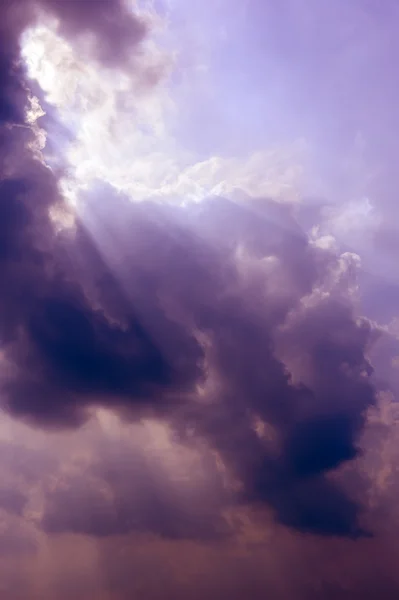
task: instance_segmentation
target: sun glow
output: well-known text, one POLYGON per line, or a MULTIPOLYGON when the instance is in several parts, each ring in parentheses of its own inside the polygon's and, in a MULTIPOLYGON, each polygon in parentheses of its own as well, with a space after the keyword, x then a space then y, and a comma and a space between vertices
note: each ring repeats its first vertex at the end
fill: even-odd
MULTIPOLYGON (((68 130, 73 140, 66 152, 66 159, 69 166, 68 181, 63 183, 63 190, 70 197, 78 195, 79 191, 93 181, 100 179, 138 199, 147 197, 163 187, 170 162, 171 148, 165 126, 166 116, 173 108, 165 86, 160 84, 148 90, 142 85, 140 75, 131 76, 122 71, 113 71, 92 62, 82 60, 75 50, 50 27, 38 27, 28 31, 23 38, 23 55, 30 77, 37 81, 44 93, 45 100, 57 109, 57 117, 68 130)), ((152 67, 155 60, 153 49, 149 48, 147 64, 152 67)))
MULTIPOLYGON (((272 149, 254 153, 246 158, 212 156, 204 160, 185 150, 172 133, 179 108, 170 82, 165 75, 153 86, 143 85, 146 69, 152 72, 166 62, 152 40, 143 50, 141 73, 127 73, 122 70, 111 70, 92 61, 84 60, 70 44, 58 34, 54 23, 29 29, 24 35, 22 42, 22 53, 30 78, 38 83, 44 94, 45 101, 57 110, 57 119, 67 131, 71 141, 64 152, 68 174, 60 180, 61 191, 69 203, 76 207, 80 194, 98 180, 105 182, 137 201, 150 198, 173 203, 197 202, 210 195, 221 194, 230 197, 238 189, 253 195, 280 197, 294 199, 298 193, 302 176, 301 161, 306 150, 302 142, 289 149, 272 149)), ((59 141, 53 133, 50 141, 54 147, 59 141)))

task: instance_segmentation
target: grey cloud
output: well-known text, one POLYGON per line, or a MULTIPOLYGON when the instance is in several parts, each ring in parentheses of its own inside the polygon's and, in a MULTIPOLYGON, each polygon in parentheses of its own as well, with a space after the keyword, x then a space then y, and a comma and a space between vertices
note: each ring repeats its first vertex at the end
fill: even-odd
MULTIPOLYGON (((357 455, 357 444, 367 408, 374 403, 375 393, 365 353, 374 338, 373 328, 364 320, 360 322, 342 290, 327 287, 340 260, 332 252, 313 245, 297 224, 291 211, 269 200, 235 202, 214 198, 198 206, 172 207, 151 202, 135 204, 101 184, 82 199, 75 233, 57 235, 49 215, 50 208, 60 201, 56 175, 34 155, 28 145, 35 133, 24 124, 21 109, 12 114, 7 104, 2 112, 5 162, 0 175, 0 272, 5 292, 1 300, 0 330, 4 356, 1 389, 5 409, 14 415, 41 426, 69 428, 83 424, 91 407, 101 403, 134 419, 149 415, 168 421, 182 436, 192 433, 217 451, 241 489, 237 496, 245 502, 265 502, 286 525, 323 534, 352 535, 360 533, 358 522, 359 507, 327 479, 328 472, 357 455), (272 441, 264 438, 253 428, 256 418, 273 429, 272 441), (311 294, 324 287, 326 297, 311 294), (306 298, 311 299, 311 309, 306 309, 306 298)), ((122 45, 137 23, 123 13, 122 3, 103 2, 95 5, 46 2, 47 7, 57 12, 68 35, 78 36, 90 26, 93 35, 105 38, 106 58, 120 59, 122 45), (108 53, 111 42, 114 55, 108 53)), ((0 50, 7 92, 21 108, 29 101, 23 73, 17 69, 20 22, 9 21, 10 33, 0 50)), ((357 275, 348 269, 340 288, 349 287, 357 275)), ((175 509, 167 508, 165 522, 173 523, 175 509)), ((99 497, 99 512, 107 510, 99 497)))

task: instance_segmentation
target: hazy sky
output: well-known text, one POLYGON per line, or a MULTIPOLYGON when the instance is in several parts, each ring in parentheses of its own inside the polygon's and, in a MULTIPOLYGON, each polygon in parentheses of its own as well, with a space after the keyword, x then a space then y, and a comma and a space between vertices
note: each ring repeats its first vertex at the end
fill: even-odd
POLYGON ((0 16, 0 597, 9 600, 229 599, 334 600, 397 599, 399 592, 397 536, 399 532, 397 410, 399 347, 398 209, 396 204, 399 109, 399 9, 394 0, 212 0, 2 0, 0 16))

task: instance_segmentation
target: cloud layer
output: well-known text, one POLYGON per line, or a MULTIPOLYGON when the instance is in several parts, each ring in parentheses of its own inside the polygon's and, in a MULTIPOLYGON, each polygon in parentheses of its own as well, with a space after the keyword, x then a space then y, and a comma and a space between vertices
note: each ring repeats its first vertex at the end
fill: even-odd
MULTIPOLYGON (((341 248, 324 224, 308 229, 302 205, 239 193, 234 197, 213 196, 199 203, 150 199, 139 202, 101 180, 82 188, 73 208, 65 201, 62 184, 68 174, 68 157, 59 150, 56 167, 47 165, 41 128, 58 118, 38 111, 41 93, 28 78, 21 56, 21 35, 27 28, 55 17, 57 32, 96 68, 118 70, 132 78, 143 44, 150 33, 149 22, 119 1, 67 3, 53 0, 25 1, 23 13, 18 2, 5 2, 0 11, 0 160, 0 274, 3 291, 0 302, 0 397, 5 421, 27 444, 3 439, 0 515, 4 522, 0 547, 21 562, 35 555, 50 569, 45 547, 54 545, 56 561, 81 538, 85 546, 88 580, 104 563, 104 599, 116 588, 117 598, 130 597, 129 560, 113 553, 115 543, 148 566, 147 547, 151 540, 155 564, 164 549, 190 548, 211 574, 215 568, 224 593, 229 594, 229 565, 238 565, 236 551, 246 555, 237 572, 247 588, 236 597, 247 597, 253 579, 252 598, 264 593, 266 583, 257 566, 263 555, 273 565, 270 536, 276 535, 280 555, 298 556, 304 548, 306 567, 318 552, 338 556, 359 548, 365 565, 373 562, 376 551, 371 538, 383 527, 379 510, 384 492, 394 479, 388 459, 372 483, 371 471, 383 454, 381 413, 396 389, 391 382, 397 345, 396 332, 360 315, 358 285, 363 281, 359 257, 344 243, 341 248), (378 456, 365 459, 369 469, 362 468, 361 442, 374 434, 370 444, 378 456), (227 562, 212 567, 201 554, 204 547, 211 553, 221 550, 227 562), (257 530, 261 538, 259 554, 248 548, 257 530), (143 541, 142 556, 134 546, 135 540, 143 541)), ((344 597, 349 584, 324 575, 321 580, 299 585, 301 597, 344 597)), ((196 576, 187 558, 187 571, 205 594, 214 576, 196 576)), ((396 588, 382 568, 378 585, 388 596, 396 588)), ((8 598, 28 593, 22 579, 19 587, 10 580, 8 598)), ((276 581, 276 594, 291 598, 292 591, 276 581)), ((42 580, 31 575, 36 587, 30 597, 41 597, 42 580)), ((75 592, 61 583, 56 597, 75 592)), ((388 552, 391 540, 384 530, 383 550, 388 552)), ((87 583, 75 583, 80 594, 87 583)), ((159 597, 160 587, 146 596, 159 597)))

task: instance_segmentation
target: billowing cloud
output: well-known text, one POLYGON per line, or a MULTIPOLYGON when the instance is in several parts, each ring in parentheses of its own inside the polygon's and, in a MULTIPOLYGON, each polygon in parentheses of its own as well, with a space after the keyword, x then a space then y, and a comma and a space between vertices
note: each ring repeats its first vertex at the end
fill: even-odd
POLYGON ((61 33, 78 41, 88 41, 92 45, 96 58, 112 67, 128 62, 138 43, 142 41, 148 31, 145 22, 136 16, 129 7, 129 3, 124 0, 100 0, 96 2, 83 2, 68 4, 59 0, 40 0, 40 7, 46 12, 52 12, 59 19, 61 33))
POLYGON ((37 422, 68 426, 80 423, 89 407, 101 403, 136 416, 152 415, 169 420, 184 436, 191 430, 218 452, 242 487, 245 501, 261 500, 271 505, 287 525, 324 532, 356 534, 356 507, 323 481, 324 473, 357 455, 356 441, 363 424, 365 412, 375 400, 365 353, 374 336, 368 321, 356 321, 345 289, 351 282, 353 263, 309 242, 285 208, 269 201, 243 204, 215 199, 198 206, 177 208, 153 203, 134 204, 101 186, 83 200, 78 228, 55 243, 52 260, 59 254, 58 273, 52 277, 42 275, 46 285, 20 315, 19 335, 11 340, 5 356, 9 366, 2 385, 7 407, 12 413, 37 422), (273 429, 272 440, 264 439, 254 428, 256 418, 273 429), (317 510, 313 486, 319 489, 317 497, 322 499, 325 484, 329 491, 317 510))
MULTIPOLYGON (((176 160, 163 162, 157 185, 144 184, 139 203, 128 181, 129 143, 109 154, 107 145, 140 127, 140 117, 128 128, 132 91, 146 88, 136 107, 144 110, 148 84, 157 82, 159 73, 144 50, 150 31, 149 22, 126 3, 114 1, 69 3, 25 0, 22 14, 15 2, 6 2, 0 12, 0 138, 0 274, 3 291, 0 302, 0 400, 4 422, 1 432, 0 554, 21 562, 21 588, 13 584, 14 570, 9 570, 7 597, 30 593, 27 581, 33 581, 32 597, 83 595, 87 589, 98 597, 130 597, 138 589, 129 580, 130 556, 145 567, 136 580, 143 581, 166 552, 188 551, 182 560, 191 578, 190 595, 181 573, 164 572, 165 587, 175 590, 175 597, 200 597, 220 586, 222 597, 263 597, 267 584, 262 562, 277 596, 291 598, 295 592, 283 575, 291 570, 300 598, 366 592, 357 562, 350 562, 351 578, 342 572, 344 558, 359 554, 362 565, 378 564, 378 574, 367 579, 367 589, 398 590, 393 568, 380 558, 391 550, 396 514, 388 497, 395 488, 395 420, 384 413, 392 410, 397 344, 394 322, 382 326, 359 314, 362 259, 351 247, 342 221, 359 217, 357 201, 343 210, 320 202, 310 216, 323 222, 304 223, 308 217, 292 192, 297 172, 283 165, 277 174, 261 164, 270 155, 260 151, 244 164, 234 158, 187 162, 179 174, 176 160), (77 139, 72 155, 52 141, 56 162, 46 154, 44 127, 59 115, 63 127, 78 105, 79 127, 92 117, 90 134, 77 139), (28 48, 53 48, 60 71, 59 83, 42 87, 29 79, 21 55, 22 39, 28 48), (85 548, 68 565, 86 560, 85 575, 67 582, 63 558, 78 542, 85 548), (93 153, 93 170, 79 170, 95 143, 95 126, 102 115, 106 122, 99 138, 107 152, 93 153), (66 182, 76 182, 73 207, 64 197, 66 182), (286 565, 301 556, 301 575, 286 565), (102 86, 102 73, 119 84, 102 86), (208 573, 205 577, 194 571, 201 563, 208 573), (45 120, 40 104, 52 106, 45 120), (47 568, 55 577, 46 589, 47 568), (6 438, 7 426, 20 440, 6 438), (383 527, 385 511, 393 528, 383 527), (315 563, 320 569, 320 579, 311 572, 315 563), (282 202, 266 197, 273 190, 282 202), (151 443, 145 432, 155 427, 151 443), (74 92, 63 96, 70 82, 74 92), (219 549, 227 562, 216 559, 219 549)), ((159 118, 158 138, 169 147, 162 130, 162 111, 156 100, 148 112, 159 118)), ((158 584, 148 597, 166 596, 158 584)), ((48 65, 43 51, 39 71, 48 65)), ((372 236, 376 223, 366 221, 372 236)))
POLYGON ((61 34, 67 38, 71 37, 83 52, 87 52, 94 58, 111 67, 123 67, 128 63, 140 43, 145 37, 148 31, 148 27, 144 19, 136 15, 127 1, 123 0, 99 0, 94 3, 85 1, 66 5, 62 0, 23 0, 19 2, 12 0, 6 0, 2 12, 4 16, 4 24, 8 25, 8 39, 13 35, 16 40, 24 28, 33 25, 39 20, 55 18, 61 34))

